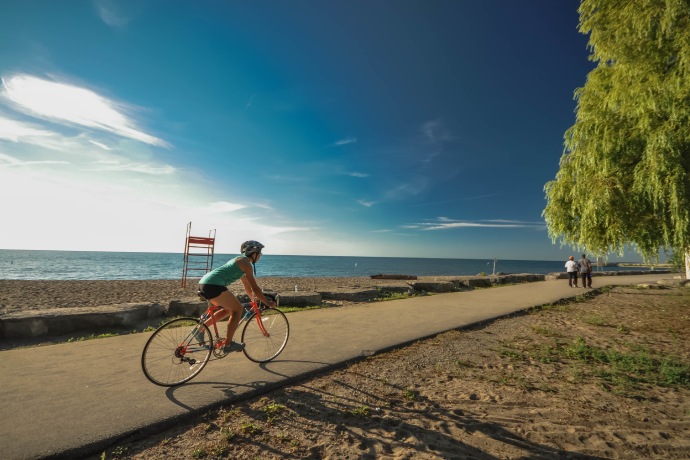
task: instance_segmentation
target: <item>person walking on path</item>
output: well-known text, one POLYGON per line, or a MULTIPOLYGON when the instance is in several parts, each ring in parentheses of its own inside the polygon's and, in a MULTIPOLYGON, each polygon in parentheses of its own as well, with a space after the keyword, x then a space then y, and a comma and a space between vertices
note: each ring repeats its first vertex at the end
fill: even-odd
POLYGON ((565 263, 565 267, 568 274, 569 286, 572 287, 578 287, 578 264, 574 260, 574 256, 570 256, 568 261, 565 263))
POLYGON ((578 262, 578 266, 580 273, 582 281, 582 286, 583 288, 587 287, 591 288, 592 280, 591 271, 592 273, 592 265, 590 260, 586 258, 586 254, 582 254, 582 258, 578 262))
MULTIPOLYGON (((226 286, 238 280, 242 282, 244 288, 250 299, 256 298, 270 307, 275 307, 275 303, 267 299, 258 285, 254 277, 255 265, 261 257, 261 251, 265 246, 254 240, 245 242, 241 246, 242 255, 233 259, 224 265, 204 274, 199 283, 199 294, 213 305, 224 308, 213 315, 216 322, 228 317, 227 334, 224 348, 225 352, 243 351, 245 344, 234 342, 232 339, 244 311, 243 307, 235 295, 228 290, 226 286)), ((196 339, 200 343, 204 343, 203 330, 196 339)), ((212 321, 210 317, 206 322, 208 327, 212 321)))

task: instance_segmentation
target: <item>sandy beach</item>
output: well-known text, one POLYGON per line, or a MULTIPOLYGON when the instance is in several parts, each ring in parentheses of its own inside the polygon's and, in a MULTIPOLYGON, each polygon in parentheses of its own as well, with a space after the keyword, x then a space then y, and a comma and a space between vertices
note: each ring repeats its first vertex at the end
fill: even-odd
MULTIPOLYGON (((0 280, 0 315, 23 310, 38 310, 52 308, 78 309, 126 303, 158 303, 166 305, 173 300, 197 299, 197 280, 188 280, 187 287, 182 288, 180 280, 0 280)), ((296 286, 299 292, 314 292, 339 289, 355 289, 380 286, 405 284, 405 281, 380 279, 373 279, 369 277, 264 277, 257 279, 261 288, 268 293, 294 292, 296 286)), ((236 294, 244 294, 241 283, 237 281, 228 288, 236 294)), ((418 277, 419 281, 453 279, 463 278, 457 277, 418 277)))

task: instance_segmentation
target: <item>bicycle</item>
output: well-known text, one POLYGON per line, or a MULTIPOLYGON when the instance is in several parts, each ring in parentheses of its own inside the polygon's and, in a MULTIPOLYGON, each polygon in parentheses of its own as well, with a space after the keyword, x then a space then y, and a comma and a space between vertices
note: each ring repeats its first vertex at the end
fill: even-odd
MULTIPOLYGON (((160 326, 147 341, 142 353, 141 363, 144 374, 153 384, 170 387, 186 383, 199 374, 207 364, 212 354, 219 359, 228 355, 223 349, 226 339, 220 336, 214 314, 223 308, 209 304, 206 310, 199 318, 186 317, 174 319, 160 326), (204 324, 210 317, 214 335, 211 334, 211 329, 204 324)), ((244 354, 250 360, 257 363, 264 363, 273 360, 285 349, 289 336, 289 324, 285 314, 276 308, 272 308, 254 299, 244 305, 244 312, 237 329, 244 323, 240 341, 245 343, 244 354)), ((272 300, 279 301, 279 297, 266 295, 272 300)))

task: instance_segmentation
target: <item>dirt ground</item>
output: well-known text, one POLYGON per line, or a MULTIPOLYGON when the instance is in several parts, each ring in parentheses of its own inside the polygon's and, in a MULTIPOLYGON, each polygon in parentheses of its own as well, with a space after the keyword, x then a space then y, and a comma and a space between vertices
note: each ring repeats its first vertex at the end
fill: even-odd
POLYGON ((667 289, 614 288, 571 303, 548 306, 470 330, 449 332, 389 353, 373 356, 353 365, 271 393, 260 398, 224 407, 178 428, 144 440, 116 445, 97 458, 172 459, 375 459, 662 458, 690 459, 690 287, 667 289))

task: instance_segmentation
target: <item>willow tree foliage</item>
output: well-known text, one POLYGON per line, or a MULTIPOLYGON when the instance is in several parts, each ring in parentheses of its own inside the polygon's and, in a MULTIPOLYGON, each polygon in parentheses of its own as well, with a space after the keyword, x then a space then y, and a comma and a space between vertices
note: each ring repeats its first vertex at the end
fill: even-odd
POLYGON ((556 178, 545 185, 547 204, 543 213, 552 239, 600 255, 623 252, 624 247, 633 246, 647 260, 654 260, 661 248, 675 252, 688 253, 690 244, 690 0, 581 0, 579 31, 589 35, 590 59, 598 64, 588 75, 585 85, 574 92, 577 103, 575 124, 565 132, 564 152, 556 178))

